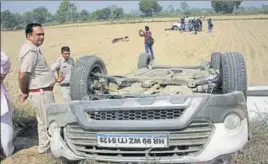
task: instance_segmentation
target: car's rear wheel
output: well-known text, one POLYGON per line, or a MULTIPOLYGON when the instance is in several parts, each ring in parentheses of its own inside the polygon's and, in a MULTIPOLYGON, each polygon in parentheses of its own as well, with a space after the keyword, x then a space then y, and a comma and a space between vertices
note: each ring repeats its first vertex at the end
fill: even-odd
POLYGON ((138 61, 138 67, 137 65, 138 69, 144 68, 148 68, 149 65, 151 61, 151 55, 147 53, 143 53, 141 54, 140 55, 138 61))
POLYGON ((94 80, 98 80, 98 78, 97 77, 92 75, 92 73, 94 73, 107 74, 107 70, 105 65, 103 61, 100 57, 92 55, 93 56, 85 56, 80 58, 76 63, 72 71, 70 83, 71 99, 74 100, 81 100, 86 96, 94 95, 97 91, 93 89, 93 84, 94 80))
POLYGON ((223 94, 228 93, 235 91, 240 91, 244 93, 245 99, 247 95, 247 74, 245 62, 242 54, 237 52, 226 52, 221 55, 220 62, 221 85, 221 90, 223 94))

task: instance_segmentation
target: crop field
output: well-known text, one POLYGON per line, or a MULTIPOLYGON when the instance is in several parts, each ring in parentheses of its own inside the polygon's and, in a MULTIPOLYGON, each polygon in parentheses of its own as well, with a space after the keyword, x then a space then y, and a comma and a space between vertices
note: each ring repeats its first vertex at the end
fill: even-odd
MULTIPOLYGON (((203 27, 203 31, 196 35, 191 32, 167 31, 163 30, 172 26, 173 21, 167 22, 153 22, 147 23, 99 25, 95 24, 91 25, 87 24, 71 26, 58 26, 44 27, 45 33, 45 41, 41 48, 42 52, 50 65, 60 56, 60 48, 65 45, 71 46, 71 55, 75 60, 84 55, 90 55, 95 54, 101 57, 105 62, 109 74, 114 74, 123 75, 136 69, 139 54, 144 52, 143 38, 139 37, 138 31, 148 24, 155 40, 154 50, 157 64, 182 66, 189 65, 196 65, 205 60, 210 60, 210 56, 212 52, 234 51, 243 53, 245 58, 248 76, 248 86, 257 85, 268 85, 268 19, 262 16, 263 19, 247 20, 245 15, 238 20, 232 20, 227 16, 222 20, 214 22, 214 31, 211 33, 207 33, 207 24, 204 20, 203 27), (116 43, 112 43, 113 38, 129 36, 129 41, 120 41, 116 43)), ((12 66, 12 71, 7 77, 5 81, 9 91, 15 111, 18 114, 15 119, 20 123, 13 123, 20 131, 16 133, 15 144, 19 145, 19 150, 12 156, 4 160, 3 164, 25 164, 29 162, 38 164, 45 163, 59 163, 59 161, 54 161, 50 155, 38 155, 37 150, 38 141, 36 139, 37 133, 30 130, 36 129, 35 115, 28 102, 21 104, 17 103, 18 91, 18 73, 19 65, 18 54, 21 46, 25 39, 25 35, 24 31, 16 31, 12 32, 1 32, 1 50, 5 51, 10 58, 12 66), (31 113, 29 116, 24 113, 31 113), (22 131, 18 128, 24 128, 22 131)), ((253 140, 245 150, 244 154, 239 155, 237 163, 255 163, 268 162, 268 134, 263 132, 263 128, 259 127, 259 130, 254 130, 253 140)), ((57 84, 54 93, 57 102, 62 102, 60 91, 57 84)))

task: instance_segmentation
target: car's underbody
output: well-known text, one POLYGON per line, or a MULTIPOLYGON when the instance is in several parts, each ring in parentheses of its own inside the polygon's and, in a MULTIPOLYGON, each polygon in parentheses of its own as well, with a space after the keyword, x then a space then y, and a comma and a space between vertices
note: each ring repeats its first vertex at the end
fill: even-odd
MULTIPOLYGON (((118 97, 122 96, 135 97, 142 97, 152 95, 156 96, 163 95, 179 95, 199 93, 210 93, 215 92, 215 88, 219 77, 219 73, 217 70, 209 68, 208 63, 206 63, 207 65, 200 66, 200 68, 181 68, 171 67, 155 66, 150 69, 144 68, 131 73, 125 76, 112 76, 104 75, 99 73, 95 73, 94 76, 99 78, 92 83, 92 89, 94 89, 95 97, 98 97, 97 91, 101 95, 105 95, 107 92, 107 97, 111 96, 110 97, 118 95, 118 97), (103 81, 99 80, 101 77, 103 81)), ((91 96, 94 97, 93 93, 91 96)))

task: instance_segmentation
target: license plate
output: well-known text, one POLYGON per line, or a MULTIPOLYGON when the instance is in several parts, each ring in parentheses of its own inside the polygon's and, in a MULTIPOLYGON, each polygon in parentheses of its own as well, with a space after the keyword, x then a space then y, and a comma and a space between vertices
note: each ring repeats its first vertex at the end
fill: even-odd
POLYGON ((105 147, 115 147, 142 148, 154 148, 158 147, 159 148, 164 147, 168 147, 168 134, 131 134, 109 133, 98 133, 97 136, 97 142, 98 146, 105 147))

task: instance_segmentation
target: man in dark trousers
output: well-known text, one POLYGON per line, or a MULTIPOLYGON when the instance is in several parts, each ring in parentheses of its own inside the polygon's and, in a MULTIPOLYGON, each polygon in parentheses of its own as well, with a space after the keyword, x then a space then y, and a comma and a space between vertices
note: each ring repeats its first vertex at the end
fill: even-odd
POLYGON ((212 32, 213 26, 212 19, 210 17, 208 20, 208 31, 209 33, 212 32))
POLYGON ((181 31, 185 31, 185 16, 181 18, 181 31))
POLYGON ((199 32, 202 31, 202 22, 200 18, 197 19, 199 23, 199 31, 198 29, 199 32))
POLYGON ((145 52, 148 53, 150 52, 151 58, 152 56, 152 61, 156 60, 155 59, 153 49, 152 47, 154 43, 154 40, 153 40, 151 31, 149 30, 149 26, 145 26, 145 31, 141 30, 139 31, 139 35, 140 37, 144 37, 145 52))
POLYGON ((197 34, 198 28, 198 24, 199 22, 194 18, 192 22, 193 22, 193 26, 195 31, 195 34, 197 34))

